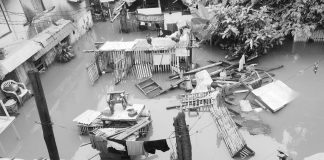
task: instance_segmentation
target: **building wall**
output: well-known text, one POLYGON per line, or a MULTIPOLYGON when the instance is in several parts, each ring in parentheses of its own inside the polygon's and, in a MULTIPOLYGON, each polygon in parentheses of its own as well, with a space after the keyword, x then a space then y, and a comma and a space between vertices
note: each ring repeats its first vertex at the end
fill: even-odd
MULTIPOLYGON (((10 44, 18 40, 22 40, 27 38, 27 32, 29 28, 26 24, 27 20, 22 7, 19 0, 0 0, 0 3, 1 7, 4 11, 7 21, 8 21, 11 32, 1 37, 0 38, 0 47, 3 46, 10 44)), ((5 22, 5 20, 0 19, 1 23, 5 22)))
POLYGON ((84 0, 80 2, 70 2, 67 0, 20 0, 21 2, 27 17, 30 17, 27 19, 33 19, 33 23, 32 23, 34 30, 31 29, 29 32, 29 37, 31 38, 43 30, 52 25, 51 21, 56 21, 63 18, 64 19, 71 20, 74 24, 76 28, 75 32, 72 36, 75 38, 72 38, 74 43, 81 35, 83 35, 87 29, 92 27, 92 19, 91 15, 89 11, 89 7, 88 1, 84 0), (35 8, 32 3, 34 1, 41 1, 46 9, 47 10, 53 9, 47 13, 43 13, 43 11, 36 11, 35 8))
POLYGON ((48 51, 46 55, 44 55, 46 66, 47 66, 51 65, 54 61, 57 54, 56 50, 54 48, 52 49, 49 51, 48 51))
POLYGON ((74 23, 75 28, 74 32, 70 34, 70 42, 71 44, 75 42, 84 34, 93 26, 93 22, 91 13, 92 12, 88 11, 82 16, 78 17, 78 18, 74 23))

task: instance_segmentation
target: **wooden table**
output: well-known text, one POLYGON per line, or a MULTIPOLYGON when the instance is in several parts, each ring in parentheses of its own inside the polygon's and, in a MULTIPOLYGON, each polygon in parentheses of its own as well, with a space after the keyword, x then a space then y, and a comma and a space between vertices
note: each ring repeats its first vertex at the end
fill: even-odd
POLYGON ((141 104, 134 104, 131 106, 127 106, 125 110, 120 110, 122 109, 116 110, 115 110, 114 114, 110 116, 102 115, 101 114, 100 118, 104 123, 105 125, 105 121, 117 121, 132 122, 136 122, 138 119, 140 115, 143 111, 145 107, 145 105, 141 104), (128 114, 128 109, 134 109, 137 113, 137 115, 130 117, 128 114))

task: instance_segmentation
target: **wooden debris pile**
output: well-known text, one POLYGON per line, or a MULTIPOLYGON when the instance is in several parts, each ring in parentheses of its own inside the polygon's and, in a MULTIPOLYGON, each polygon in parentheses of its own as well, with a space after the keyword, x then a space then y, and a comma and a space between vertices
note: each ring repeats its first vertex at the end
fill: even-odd
POLYGON ((176 74, 169 76, 170 80, 180 78, 178 87, 185 82, 189 81, 195 89, 190 93, 184 94, 179 96, 180 105, 170 106, 166 109, 178 108, 189 113, 192 111, 198 112, 210 112, 221 135, 230 153, 233 158, 245 158, 255 155, 254 151, 248 147, 240 132, 238 131, 239 127, 245 128, 252 134, 266 134, 270 133, 270 127, 262 121, 257 113, 263 110, 268 110, 275 112, 279 110, 296 97, 296 93, 281 81, 273 78, 275 75, 270 72, 284 67, 281 65, 270 68, 260 67, 251 63, 255 58, 252 57, 246 61, 241 59, 238 63, 232 63, 224 61, 216 62, 211 62, 212 64, 185 72, 176 74), (214 71, 210 69, 214 67, 218 67, 214 71), (184 82, 183 77, 187 77, 184 82))
POLYGON ((134 141, 138 139, 146 136, 149 131, 151 124, 151 119, 149 111, 145 109, 145 105, 141 104, 129 104, 127 100, 127 93, 124 91, 116 91, 112 92, 107 92, 107 96, 106 98, 108 107, 103 111, 98 111, 88 110, 83 113, 74 119, 73 121, 76 122, 79 127, 82 135, 89 134, 91 143, 93 148, 99 150, 101 159, 118 159, 129 158, 127 154, 122 154, 122 152, 116 154, 111 152, 107 148, 107 144, 109 143, 108 138, 118 140, 123 140, 134 141))

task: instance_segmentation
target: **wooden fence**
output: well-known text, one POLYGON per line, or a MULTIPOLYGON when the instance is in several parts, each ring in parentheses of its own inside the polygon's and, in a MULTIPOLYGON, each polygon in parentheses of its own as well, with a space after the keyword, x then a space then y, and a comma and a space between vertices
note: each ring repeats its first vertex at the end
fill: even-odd
POLYGON ((246 143, 243 137, 239 131, 227 108, 226 108, 224 100, 224 97, 219 93, 214 100, 212 107, 210 108, 210 112, 218 129, 218 130, 221 134, 224 141, 228 149, 230 154, 233 158, 236 157, 245 158, 251 156, 255 154, 251 149, 247 147, 246 143))

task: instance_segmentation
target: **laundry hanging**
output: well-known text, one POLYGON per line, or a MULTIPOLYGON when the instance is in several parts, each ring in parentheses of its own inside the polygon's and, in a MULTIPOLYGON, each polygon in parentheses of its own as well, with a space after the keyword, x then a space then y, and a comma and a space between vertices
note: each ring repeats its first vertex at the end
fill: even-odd
POLYGON ((127 151, 128 149, 128 155, 146 155, 147 157, 147 154, 144 149, 143 143, 145 142, 143 141, 126 141, 127 151))
POLYGON ((171 55, 170 54, 166 54, 162 56, 161 65, 170 65, 171 61, 171 55))
MULTIPOLYGON (((120 140, 107 138, 109 144, 109 142, 114 142, 110 144, 112 148, 115 148, 117 150, 122 149, 119 151, 127 151, 126 141, 124 140, 120 140)), ((108 144, 107 145, 108 147, 108 144)))
POLYGON ((126 151, 126 147, 124 145, 111 141, 108 140, 107 147, 107 148, 111 147, 117 150, 122 151, 126 151))
POLYGON ((153 65, 160 65, 161 64, 162 56, 163 55, 156 54, 154 55, 153 56, 153 65))
MULTIPOLYGON (((125 149, 129 156, 130 155, 146 155, 147 157, 147 153, 155 154, 156 150, 161 150, 159 151, 165 152, 169 150, 170 149, 167 143, 166 139, 163 139, 151 141, 131 141, 119 140, 107 138, 108 141, 112 141, 117 143, 120 144, 125 147, 125 149)), ((112 150, 117 150, 117 149, 113 147, 110 147, 107 149, 112 150)), ((119 150, 118 151, 122 152, 124 151, 119 150)))
POLYGON ((168 151, 170 148, 168 146, 166 139, 160 139, 162 140, 149 141, 145 141, 143 145, 144 145, 144 148, 146 152, 153 154, 155 154, 156 149, 157 150, 160 150, 164 152, 168 151))
POLYGON ((169 54, 156 54, 154 55, 153 56, 153 65, 170 65, 171 63, 171 55, 169 54))

